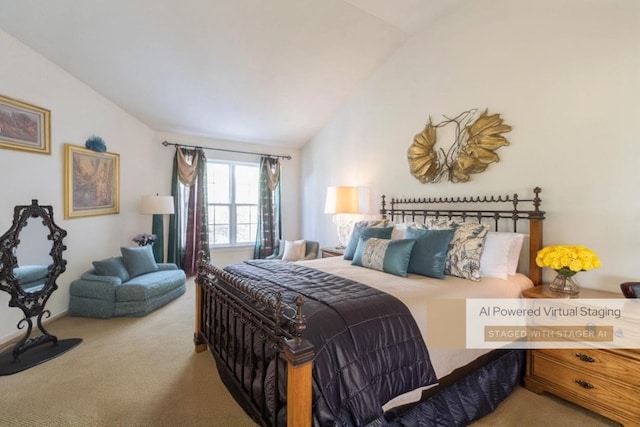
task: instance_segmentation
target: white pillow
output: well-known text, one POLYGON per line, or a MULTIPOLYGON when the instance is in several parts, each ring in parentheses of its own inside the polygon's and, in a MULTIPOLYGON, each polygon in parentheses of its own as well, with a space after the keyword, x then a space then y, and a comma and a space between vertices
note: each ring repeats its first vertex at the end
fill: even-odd
POLYGON ((297 261, 302 259, 305 257, 306 247, 306 240, 301 240, 293 241, 285 240, 284 245, 284 249, 283 260, 288 261, 297 261))
POLYGON ((421 223, 411 222, 407 222, 403 223, 394 224, 391 236, 391 240, 406 239, 406 234, 408 227, 413 227, 417 229, 427 229, 425 224, 421 223))
POLYGON ((487 233, 480 261, 480 271, 483 277, 495 277, 503 279, 507 279, 507 275, 514 275, 517 269, 524 236, 518 233, 502 232, 490 232, 487 233))
POLYGON ((508 275, 515 275, 517 271, 519 263, 519 260, 524 240, 524 235, 519 233, 513 233, 513 237, 511 242, 508 259, 508 275))
POLYGON ((407 228, 407 224, 405 223, 400 223, 398 224, 394 224, 394 228, 393 228, 391 236, 391 240, 395 240, 404 239, 406 234, 407 228))

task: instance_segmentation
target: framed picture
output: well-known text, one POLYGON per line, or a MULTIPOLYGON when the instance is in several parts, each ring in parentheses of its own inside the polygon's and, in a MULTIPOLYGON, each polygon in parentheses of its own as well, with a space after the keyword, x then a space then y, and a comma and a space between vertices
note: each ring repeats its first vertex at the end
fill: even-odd
POLYGON ((65 189, 65 219, 98 215, 115 214, 119 213, 119 154, 92 151, 80 146, 65 144, 65 169, 64 173, 65 189))
POLYGON ((0 148, 5 148, 26 151, 43 154, 50 154, 50 111, 30 104, 0 95, 0 148))

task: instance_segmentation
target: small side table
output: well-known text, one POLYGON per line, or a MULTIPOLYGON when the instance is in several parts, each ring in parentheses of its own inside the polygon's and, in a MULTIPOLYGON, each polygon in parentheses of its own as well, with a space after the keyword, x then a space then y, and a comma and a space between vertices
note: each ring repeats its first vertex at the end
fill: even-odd
POLYGON ((580 293, 573 295, 556 292, 550 290, 548 285, 545 284, 526 289, 527 290, 522 291, 522 296, 526 298, 595 298, 599 299, 618 298, 625 298, 622 294, 618 294, 610 292, 595 290, 594 289, 580 288, 580 293))
POLYGON ((340 256, 339 257, 345 256, 344 255, 345 248, 332 247, 328 247, 326 248, 322 248, 321 251, 321 257, 324 258, 340 256))
MULTIPOLYGON (((640 417, 640 400, 638 393, 640 386, 640 349, 582 349, 530 349, 527 353, 527 364, 524 384, 527 389, 539 394, 550 393, 626 425, 636 425, 640 417)), ((550 291, 548 285, 540 285, 522 292, 524 298, 569 298, 569 295, 550 291)), ((570 298, 623 298, 622 294, 581 288, 579 294, 570 298)))

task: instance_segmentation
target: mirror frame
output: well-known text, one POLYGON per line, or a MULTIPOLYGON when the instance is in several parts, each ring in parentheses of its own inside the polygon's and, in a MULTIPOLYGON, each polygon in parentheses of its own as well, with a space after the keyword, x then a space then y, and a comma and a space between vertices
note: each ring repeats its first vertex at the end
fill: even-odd
POLYGON ((28 328, 25 337, 14 347, 13 354, 14 361, 18 361, 18 356, 33 347, 49 342, 58 343, 57 337, 50 334, 42 327, 42 316, 50 317, 51 313, 43 308, 54 291, 58 288, 56 280, 66 269, 66 260, 63 259, 62 254, 66 247, 62 242, 68 233, 54 223, 52 206, 40 206, 35 198, 30 205, 21 205, 15 206, 12 226, 0 238, 0 290, 10 293, 9 307, 19 307, 24 312, 24 317, 16 326, 21 330, 26 322, 28 328), (14 269, 19 265, 15 254, 20 241, 20 233, 28 223, 29 218, 38 218, 48 230, 47 239, 52 242, 50 254, 52 261, 48 266, 48 270, 43 288, 35 292, 25 292, 14 274, 14 269), (43 334, 34 338, 30 338, 33 327, 32 317, 37 317, 37 325, 43 334))

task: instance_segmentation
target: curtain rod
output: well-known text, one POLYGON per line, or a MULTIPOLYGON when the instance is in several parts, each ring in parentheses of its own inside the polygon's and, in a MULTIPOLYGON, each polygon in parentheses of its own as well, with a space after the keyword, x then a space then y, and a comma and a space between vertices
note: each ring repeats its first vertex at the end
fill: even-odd
POLYGON ((278 155, 262 153, 251 152, 238 150, 224 149, 221 148, 205 147, 173 143, 169 143, 168 141, 165 141, 161 144, 166 147, 167 146, 172 145, 176 147, 194 148, 221 151, 234 153, 249 154, 271 157, 281 158, 289 160, 292 158, 290 155, 278 155))

